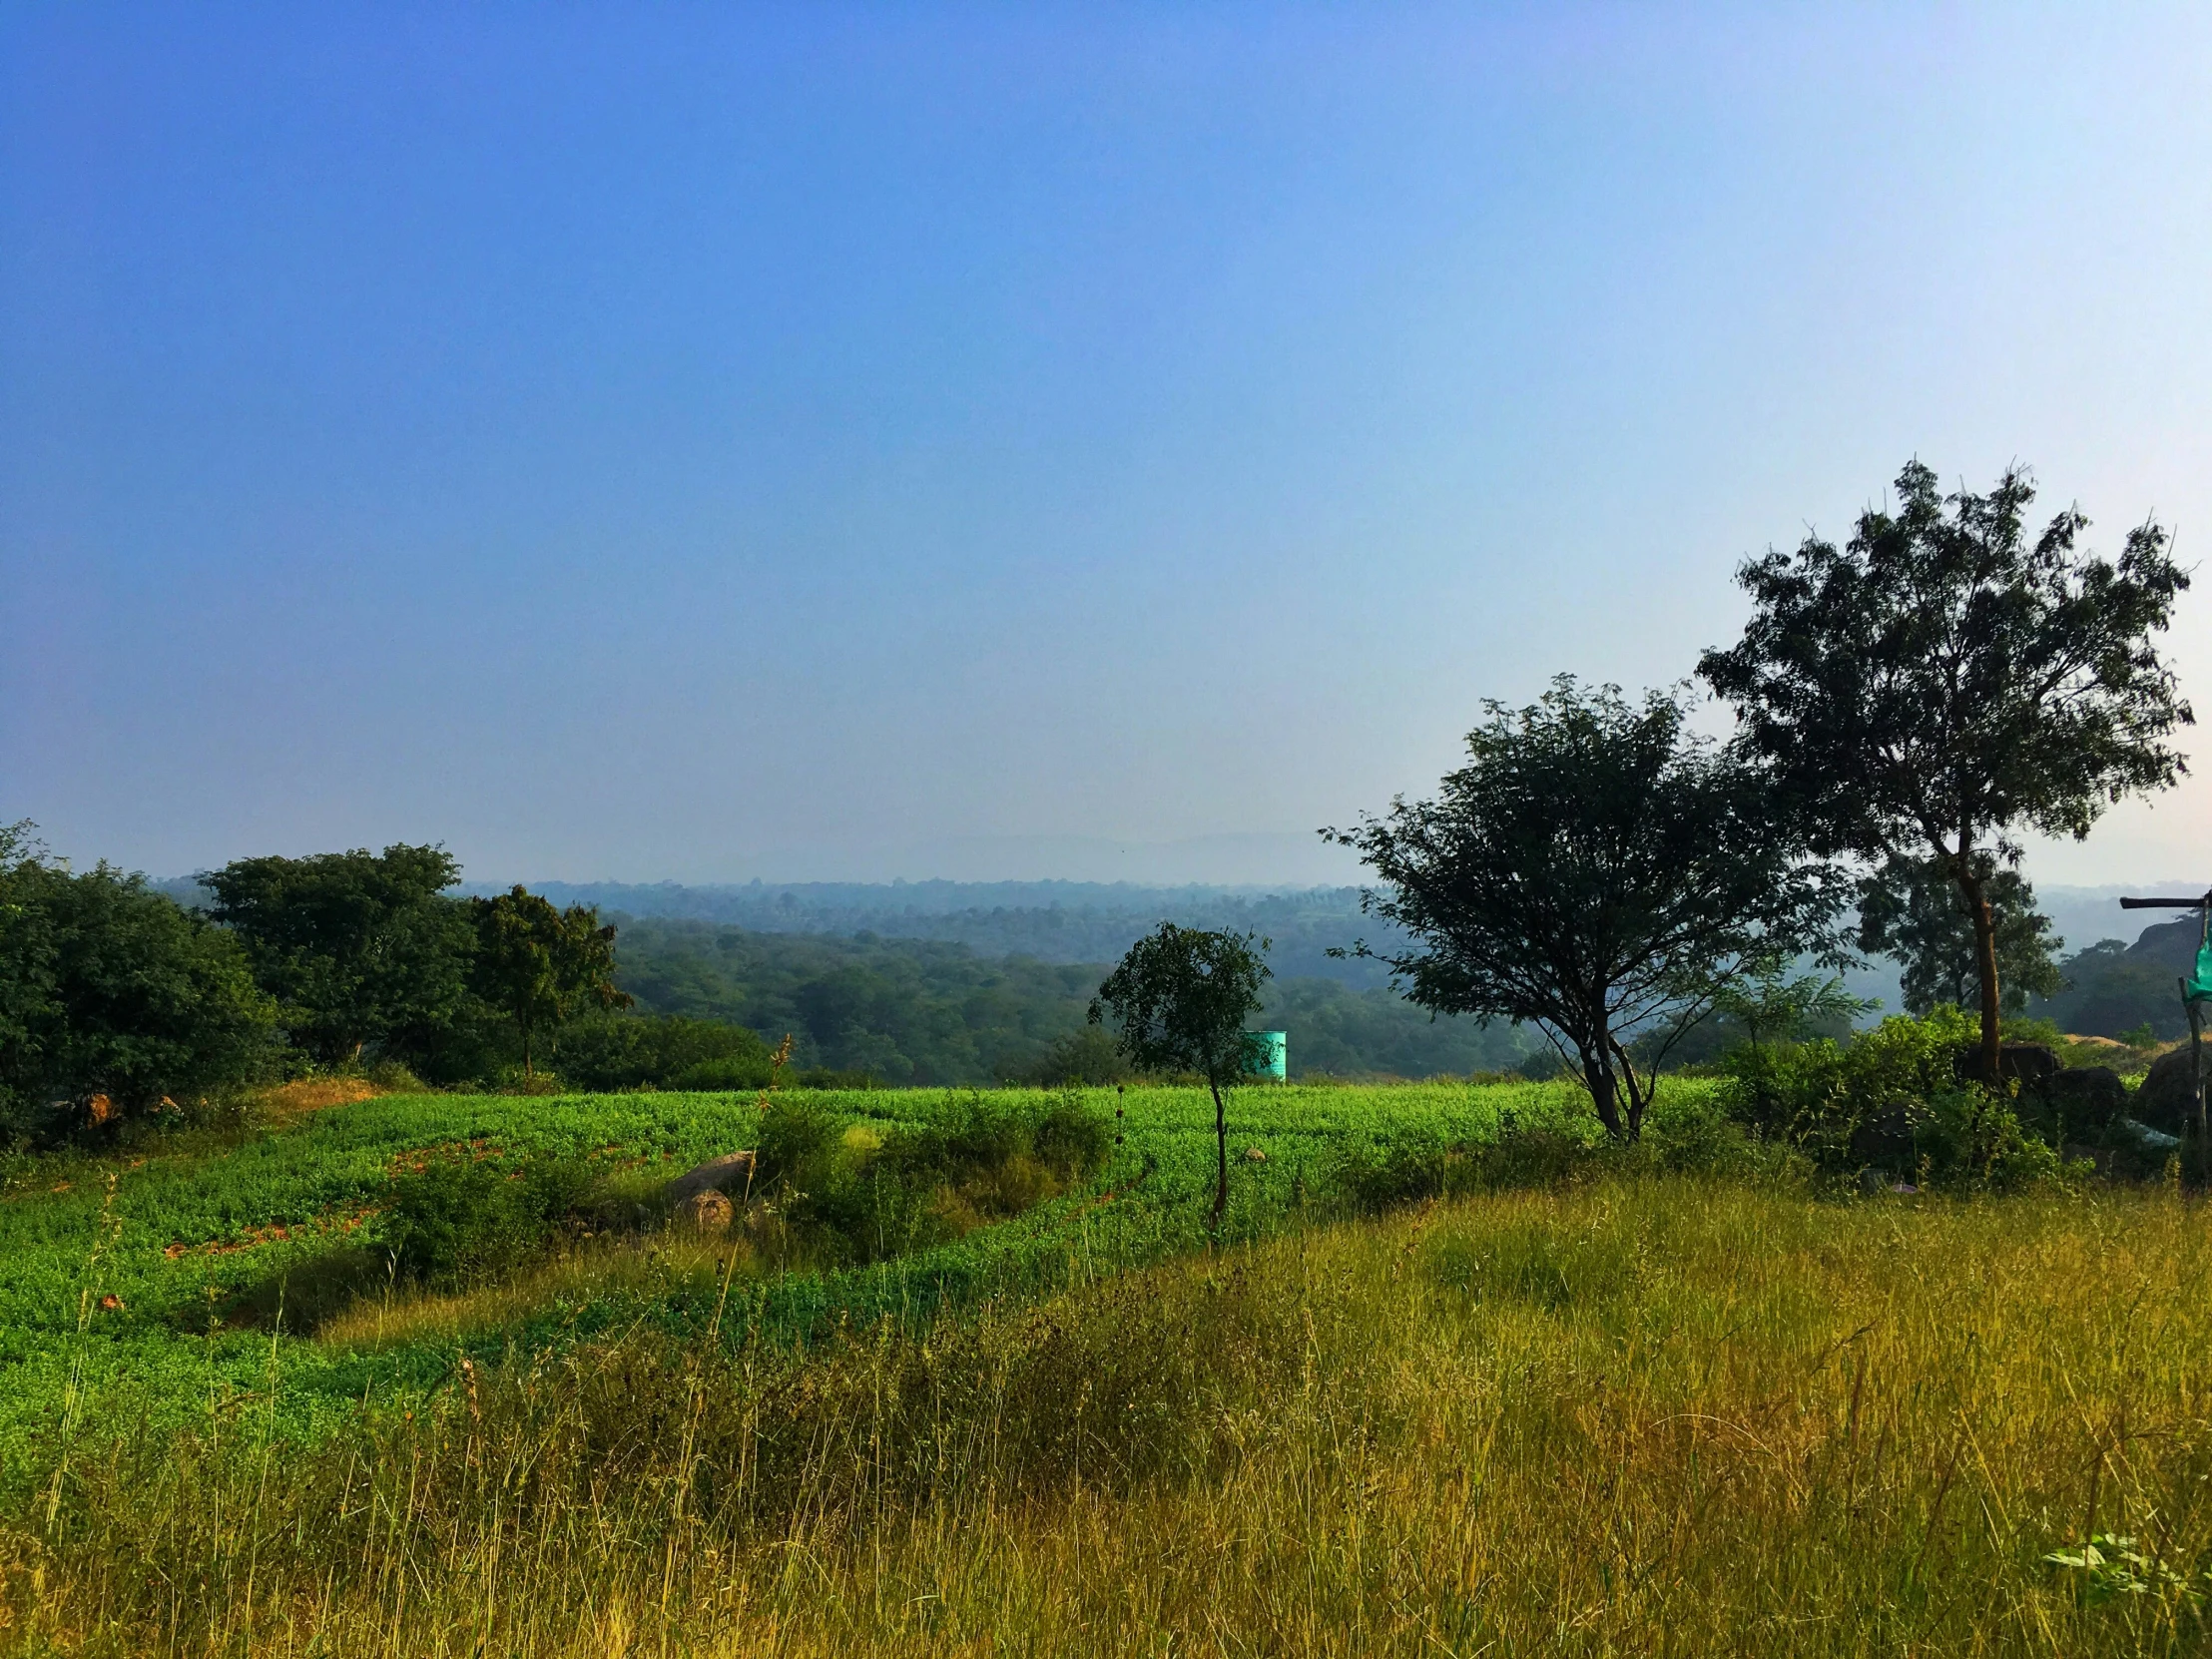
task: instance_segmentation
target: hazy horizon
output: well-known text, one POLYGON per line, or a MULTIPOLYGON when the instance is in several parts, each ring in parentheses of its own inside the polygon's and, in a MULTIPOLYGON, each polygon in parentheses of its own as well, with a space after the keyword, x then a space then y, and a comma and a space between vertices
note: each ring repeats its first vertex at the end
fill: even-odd
MULTIPOLYGON (((1047 878, 1358 880, 1311 831, 1433 788, 1488 698, 1527 702, 1559 671, 1636 688, 1674 682, 1740 627, 1739 559, 1849 524, 1913 455, 1978 488, 2014 459, 2038 469, 2041 514, 2078 501, 2103 552, 2154 511, 2192 566, 2212 500, 2212 16, 2199 8, 1835 7, 1268 8, 157 8, 97 4, 0 13, 0 815, 35 820, 57 852, 174 874, 248 854, 442 840, 473 870, 540 879, 1047 878)), ((2083 845, 2030 843, 2037 884, 2151 883, 2205 863, 2212 751, 2194 779, 2153 806, 2125 805, 2083 845)), ((2199 583, 2164 646, 2212 719, 2212 592, 2199 583)))

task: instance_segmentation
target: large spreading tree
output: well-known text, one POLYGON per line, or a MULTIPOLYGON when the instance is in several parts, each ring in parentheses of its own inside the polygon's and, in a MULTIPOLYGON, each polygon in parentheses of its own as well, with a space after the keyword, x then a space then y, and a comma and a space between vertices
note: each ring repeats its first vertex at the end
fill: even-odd
POLYGON ((273 1005, 257 987, 237 938, 130 875, 102 863, 81 874, 48 857, 27 824, 0 827, 0 1136, 47 1133, 145 1115, 167 1100, 182 1102, 252 1080, 273 1056, 273 1005))
POLYGON ((297 857, 264 856, 240 859, 198 878, 216 896, 212 914, 243 942, 260 984, 276 999, 292 1042, 326 1064, 355 1061, 367 1045, 408 1049, 454 1020, 463 1007, 472 937, 464 904, 445 893, 459 879, 458 861, 441 847, 394 844, 377 853, 362 849, 297 857))
POLYGON ((1698 672, 1739 711, 1741 748, 1770 768, 1818 849, 1879 863, 1934 858, 1955 884, 1973 935, 1984 1077, 1999 1076, 2001 987, 1993 881, 2019 858, 2022 830, 2083 837, 2107 804, 2172 785, 2185 764, 2165 740, 2193 717, 2153 644, 2189 579, 2168 555, 2166 532, 2150 520, 2128 533, 2116 561, 2085 555, 2076 547, 2088 521, 2069 507, 2031 537, 2025 517, 2035 492, 2025 470, 2008 469, 1987 494, 1941 492, 1934 471, 1915 460, 1897 478, 1895 507, 1865 511, 1844 548, 1810 535, 1793 554, 1769 552, 1737 573, 1756 609, 1736 647, 1704 653, 1698 672))
POLYGON ((1468 765, 1444 777, 1435 801, 1395 801, 1386 815, 1326 835, 1356 849, 1382 882, 1366 904, 1411 937, 1403 948, 1358 949, 1386 963, 1410 1000, 1430 1010, 1534 1024, 1579 1073, 1606 1130, 1617 1139, 1636 1139, 1650 1104, 1654 1075, 1672 1045, 1729 986, 1776 960, 1803 952, 1836 957, 1832 922, 1848 890, 1840 870, 1803 854, 1761 769, 1687 732, 1680 697, 1655 691, 1633 706, 1613 686, 1589 689, 1562 675, 1538 704, 1517 710, 1487 702, 1488 722, 1467 736, 1468 765), (1629 1045, 1647 1036, 1641 1073, 1629 1045))

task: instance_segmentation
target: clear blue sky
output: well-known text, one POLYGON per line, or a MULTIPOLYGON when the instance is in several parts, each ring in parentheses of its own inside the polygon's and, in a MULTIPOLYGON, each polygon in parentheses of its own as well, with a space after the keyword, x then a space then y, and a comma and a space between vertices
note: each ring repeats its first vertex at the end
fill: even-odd
MULTIPOLYGON (((1098 874, 1098 846, 1215 837, 1206 873, 1268 879, 1317 869, 1299 835, 1433 784, 1486 696, 1525 700, 1560 669, 1637 686, 1677 679, 1742 620, 1729 572, 1744 554, 1847 523, 1913 453, 1979 486, 2015 456, 2092 515, 2101 546, 2154 509, 2197 557, 2212 519, 2212 13, 2201 7, 591 6, 11 6, 0 16, 0 818, 34 817, 58 851, 174 873, 246 853, 442 838, 481 879, 1098 874)), ((2049 882, 2142 879, 2205 869, 2212 778, 2029 866, 2049 882)), ((2212 719, 2212 568, 2171 639, 2190 691, 2212 719)))

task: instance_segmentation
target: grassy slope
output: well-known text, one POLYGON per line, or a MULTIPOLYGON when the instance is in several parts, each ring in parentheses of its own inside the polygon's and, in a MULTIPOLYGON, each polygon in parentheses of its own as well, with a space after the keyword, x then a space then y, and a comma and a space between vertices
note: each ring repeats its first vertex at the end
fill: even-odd
MULTIPOLYGON (((0 1472, 50 1462, 64 1421, 97 1438, 101 1423, 129 1415, 183 1426, 225 1399, 257 1396, 275 1386, 288 1431, 321 1432, 364 1399, 410 1397, 447 1381, 462 1350, 489 1359, 509 1344, 550 1347, 642 1320, 682 1333, 711 1318, 720 1290, 711 1267, 681 1253, 571 1273, 527 1309, 493 1300, 476 1326, 449 1320, 411 1341, 331 1345, 237 1328, 202 1337, 210 1311, 257 1292, 264 1308, 367 1237, 390 1171, 412 1155, 586 1153, 645 1178, 751 1142, 757 1109, 751 1096, 628 1095, 556 1098, 484 1096, 385 1097, 333 1108, 231 1148, 184 1142, 147 1158, 23 1162, 10 1171, 0 1206, 0 1472)), ((1120 1201, 1066 1200, 957 1245, 863 1273, 737 1284, 731 1325, 786 1334, 889 1309, 924 1315, 939 1301, 1051 1288, 1076 1275, 1150 1260, 1197 1242, 1214 1158, 1210 1107, 1200 1090, 1130 1090, 1124 1144, 1100 1185, 1120 1201)), ((1237 1164, 1235 1227, 1251 1236, 1279 1219, 1303 1170, 1339 1135, 1487 1134, 1501 1112, 1580 1123, 1571 1091, 1560 1085, 1441 1086, 1247 1089, 1233 1097, 1234 1150, 1262 1147, 1268 1162, 1237 1164)), ((941 1091, 873 1091, 829 1098, 861 1120, 928 1112, 949 1098, 941 1091)), ((1109 1115, 1123 1096, 1094 1090, 1091 1104, 1109 1115)))
POLYGON ((0 1534, 7 1642, 93 1652, 721 1653, 2109 1653, 2202 1651, 2203 1628, 2173 1594, 2084 1605, 2042 1554, 2093 1527, 2132 1530, 2199 1588, 2212 1553, 2212 1398, 2202 1358, 2212 1331, 2212 1256, 2198 1207, 2169 1192, 1836 1204, 1706 1182, 1645 1180, 1467 1200, 1382 1222, 1312 1230, 940 1321, 925 1337, 861 1330, 804 1353, 755 1346, 725 1360, 646 1331, 482 1377, 411 1422, 385 1412, 312 1451, 277 1459, 252 1410, 189 1436, 149 1432, 65 1486, 52 1524, 0 1534))

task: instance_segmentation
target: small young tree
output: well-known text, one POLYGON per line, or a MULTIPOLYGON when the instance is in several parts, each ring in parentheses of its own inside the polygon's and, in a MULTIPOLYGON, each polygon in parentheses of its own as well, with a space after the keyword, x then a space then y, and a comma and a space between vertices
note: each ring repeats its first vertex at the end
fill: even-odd
POLYGON ((2152 645, 2189 578, 2167 555, 2167 534, 2152 521, 2128 533, 2116 563, 2075 554, 2086 519, 2068 508, 2030 543, 2023 518, 2035 492, 2025 471, 2008 469, 1988 495, 1942 494, 1933 471, 1916 460, 1898 476, 1896 511, 1865 511, 1845 548, 1808 536, 1794 555, 1772 552, 1737 573, 1756 610, 1736 647, 1703 654, 1698 672, 1739 711, 1745 750, 1767 763, 1804 818, 1815 849, 1878 861, 1933 855, 1956 883, 1974 934, 1984 1076, 2000 1074, 2000 979, 1989 876, 1996 863, 2017 863, 2019 828, 2082 837, 2107 804, 2172 785, 2184 762, 2163 740, 2193 716, 2152 645))
POLYGON ((1656 1072, 1676 1038, 1711 1010, 1716 994, 1760 962, 1810 949, 1837 960, 1830 921, 1844 900, 1842 873, 1804 855, 1758 771, 1686 733, 1677 697, 1655 691, 1636 709, 1611 686, 1588 692, 1563 675, 1538 704, 1516 711, 1488 702, 1489 722, 1468 736, 1469 765, 1445 777, 1436 802, 1394 802, 1387 816, 1324 834, 1356 849, 1385 885, 1363 903, 1413 936, 1414 946, 1389 954, 1357 947, 1390 967, 1412 1002, 1431 1010, 1536 1024, 1580 1076, 1607 1131, 1618 1140, 1639 1136, 1656 1072), (1639 1035, 1654 1035, 1640 1077, 1626 1045, 1639 1035))
POLYGON ((1719 987, 1712 999, 1714 1014, 1740 1028, 1756 1050, 1767 1040, 1798 1041, 1826 1026, 1845 1024, 1879 1005, 1849 992, 1842 977, 1831 974, 1790 974, 1790 960, 1777 952, 1753 960, 1744 972, 1719 987))
POLYGON ((517 883, 508 893, 470 901, 478 940, 471 978, 479 995, 514 1021, 522 1042, 525 1078, 534 1078, 533 1039, 537 1032, 559 1026, 588 1004, 608 1008, 631 1005, 633 999, 613 984, 615 927, 600 925, 596 908, 574 904, 564 911, 517 883))
POLYGON ((1111 1016, 1117 1028, 1117 1045, 1139 1071, 1192 1071, 1205 1076, 1216 1108, 1217 1184, 1211 1217, 1218 1232, 1229 1198, 1225 1095, 1248 1071, 1256 1051, 1254 1034, 1245 1031, 1245 1018, 1261 1009, 1260 986, 1272 975, 1263 958, 1272 941, 1249 934, 1201 930, 1164 923, 1133 945, 1090 1004, 1087 1017, 1096 1025, 1111 1016))
MULTIPOLYGON (((1950 867, 1934 858, 1899 858, 1888 861, 1862 888, 1858 942, 1862 951, 1896 957, 1903 965, 1902 988, 1906 1009, 1925 1016, 1937 1002, 1965 1007, 1978 985, 1978 944, 1972 915, 1950 867)), ((2065 942, 2050 931, 2050 918, 2036 911, 2033 887, 2019 871, 1998 865, 1992 856, 1979 855, 1979 879, 1990 910, 2002 1012, 2016 1014, 2024 1010, 2028 995, 2055 996, 2065 984, 2054 958, 2065 942)))

